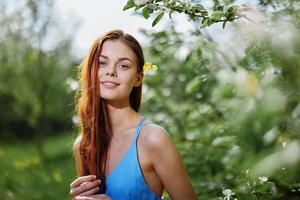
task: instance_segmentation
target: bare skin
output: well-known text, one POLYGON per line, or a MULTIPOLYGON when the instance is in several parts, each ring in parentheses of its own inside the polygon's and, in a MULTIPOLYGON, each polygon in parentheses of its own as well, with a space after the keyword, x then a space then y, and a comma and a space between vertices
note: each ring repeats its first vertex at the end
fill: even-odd
POLYGON ((70 194, 73 200, 92 200, 97 199, 110 200, 112 199, 108 196, 104 194, 98 195, 94 194, 99 190, 98 184, 99 185, 101 181, 98 179, 95 178, 97 177, 93 175, 89 175, 87 176, 83 176, 79 177, 73 181, 70 185, 70 194))
MULTIPOLYGON (((105 101, 109 110, 112 129, 112 137, 108 152, 108 161, 106 169, 106 176, 110 173, 122 158, 132 142, 135 127, 141 118, 140 114, 134 111, 131 107, 129 101, 129 95, 132 87, 136 87, 142 84, 143 74, 137 72, 135 64, 135 55, 127 46, 120 41, 106 41, 103 46, 103 51, 100 58, 100 71, 99 75, 101 92, 101 96, 105 101), (103 83, 108 80, 117 84, 114 86, 107 86, 103 83), (120 57, 129 59, 119 60, 120 57), (126 71, 123 65, 127 66, 126 71)), ((185 170, 183 163, 177 150, 167 133, 164 129, 156 125, 149 124, 142 127, 138 141, 138 155, 141 168, 146 181, 153 192, 161 197, 165 188, 172 200, 195 200, 196 196, 185 170)), ((70 186, 70 194, 73 199, 111 199, 106 195, 95 195, 100 180, 96 180, 93 175, 76 178, 70 186)), ((75 158, 78 172, 80 166, 79 151, 80 136, 74 144, 75 158)))

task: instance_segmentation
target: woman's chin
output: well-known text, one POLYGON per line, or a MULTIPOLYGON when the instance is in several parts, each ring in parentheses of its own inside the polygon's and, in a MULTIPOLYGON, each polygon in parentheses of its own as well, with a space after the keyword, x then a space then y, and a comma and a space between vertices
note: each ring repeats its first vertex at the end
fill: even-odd
POLYGON ((118 97, 120 96, 106 95, 101 95, 101 98, 106 101, 111 101, 120 102, 124 101, 124 98, 118 97))
POLYGON ((118 101, 119 98, 118 98, 114 96, 109 95, 111 96, 108 95, 107 96, 105 95, 101 95, 101 97, 103 100, 112 101, 118 101))

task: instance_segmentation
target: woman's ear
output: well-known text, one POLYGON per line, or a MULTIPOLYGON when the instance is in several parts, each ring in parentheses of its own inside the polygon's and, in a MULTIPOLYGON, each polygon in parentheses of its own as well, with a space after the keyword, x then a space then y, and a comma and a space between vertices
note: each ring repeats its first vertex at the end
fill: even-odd
POLYGON ((137 72, 137 78, 136 82, 134 86, 137 87, 139 87, 143 82, 144 73, 143 72, 139 72, 138 74, 137 72))

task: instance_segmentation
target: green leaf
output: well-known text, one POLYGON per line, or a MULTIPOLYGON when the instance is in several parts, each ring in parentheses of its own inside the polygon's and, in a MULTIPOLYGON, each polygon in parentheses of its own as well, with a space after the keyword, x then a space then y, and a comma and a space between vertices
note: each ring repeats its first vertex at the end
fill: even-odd
POLYGON ((123 11, 127 10, 135 6, 134 0, 128 0, 127 4, 123 7, 123 11))
POLYGON ((214 6, 213 11, 223 11, 224 7, 224 6, 219 5, 215 7, 214 6))
POLYGON ((163 17, 164 16, 164 12, 161 12, 155 19, 152 24, 152 27, 156 25, 163 17))
POLYGON ((187 94, 191 94, 195 92, 201 85, 201 77, 199 76, 197 76, 189 82, 186 87, 185 90, 187 94))
POLYGON ((152 10, 155 10, 159 7, 155 4, 147 4, 147 7, 152 10))
POLYGON ((233 22, 231 21, 235 20, 235 15, 229 15, 231 16, 227 16, 226 19, 228 21, 233 22))
POLYGON ((202 12, 206 10, 205 9, 204 6, 200 4, 196 4, 195 6, 192 6, 191 10, 196 13, 202 12))
POLYGON ((237 6, 232 6, 228 8, 226 12, 229 14, 232 14, 238 11, 239 7, 237 6))
POLYGON ((215 11, 212 15, 211 19, 215 21, 219 21, 223 16, 224 15, 223 11, 215 11))
POLYGON ((215 23, 216 23, 216 22, 210 19, 209 19, 207 23, 207 26, 209 26, 215 23))
POLYGON ((204 28, 208 26, 208 21, 211 19, 207 18, 203 18, 202 22, 202 26, 201 24, 200 28, 204 28))
POLYGON ((142 11, 142 14, 145 19, 148 19, 150 15, 149 16, 150 10, 148 7, 144 7, 142 11))
POLYGON ((145 6, 146 5, 136 5, 134 10, 136 11, 141 8, 145 6))

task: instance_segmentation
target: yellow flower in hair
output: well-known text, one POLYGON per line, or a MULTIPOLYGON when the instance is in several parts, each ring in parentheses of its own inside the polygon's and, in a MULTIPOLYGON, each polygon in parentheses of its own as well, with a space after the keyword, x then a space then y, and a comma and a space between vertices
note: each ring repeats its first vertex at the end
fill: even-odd
POLYGON ((158 70, 158 66, 156 65, 152 65, 152 69, 153 71, 157 71, 158 70))
POLYGON ((146 71, 149 69, 153 69, 151 70, 156 71, 158 70, 158 66, 156 65, 154 65, 150 62, 145 62, 144 67, 143 65, 143 70, 146 71))
POLYGON ((150 68, 151 68, 151 65, 153 65, 149 62, 145 62, 144 67, 143 65, 143 70, 146 71, 150 68))

